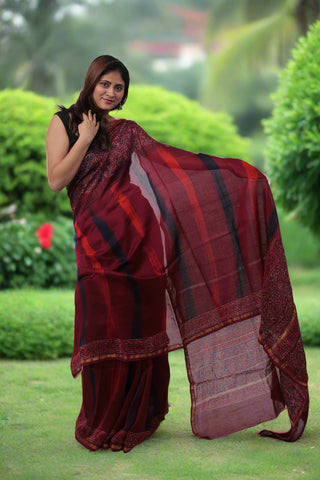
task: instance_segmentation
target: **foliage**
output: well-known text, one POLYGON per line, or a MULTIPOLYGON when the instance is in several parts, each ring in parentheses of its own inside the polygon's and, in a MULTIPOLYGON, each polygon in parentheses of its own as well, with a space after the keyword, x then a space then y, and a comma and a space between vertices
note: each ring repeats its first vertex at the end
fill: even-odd
POLYGON ((150 63, 152 60, 146 62, 145 56, 141 54, 140 61, 136 60, 134 70, 130 73, 134 80, 134 83, 144 85, 144 84, 161 86, 168 90, 177 92, 185 96, 190 99, 197 100, 199 95, 199 85, 201 84, 203 76, 205 72, 205 67, 204 63, 201 59, 187 68, 174 68, 166 69, 163 71, 156 71, 150 68, 150 63))
POLYGON ((54 232, 50 248, 42 248, 36 236, 36 232, 43 222, 40 218, 25 219, 8 222, 0 223, 0 289, 17 288, 31 286, 40 288, 57 287, 61 288, 66 287, 72 288, 75 284, 76 269, 73 239, 74 233, 72 220, 61 217, 53 221, 54 232))
POLYGON ((299 318, 300 326, 304 345, 320 347, 320 338, 319 319, 314 317, 307 317, 302 314, 299 318))
POLYGON ((295 218, 285 214, 280 208, 278 210, 279 219, 283 243, 287 260, 289 266, 300 266, 307 268, 311 268, 316 266, 320 266, 320 246, 318 238, 313 235, 308 228, 301 225, 295 218))
MULTIPOLYGON (((41 359, 56 358, 72 354, 74 305, 72 290, 41 290, 21 289, 19 290, 8 290, 0 292, 0 358, 41 359)), ((320 304, 318 293, 320 286, 320 280, 319 269, 304 269, 297 267, 290 267, 290 275, 292 282, 294 297, 297 308, 303 341, 306 346, 320 346, 320 325, 318 319, 320 304)))
POLYGON ((288 64, 280 78, 278 90, 274 96, 275 106, 271 118, 265 122, 265 128, 268 138, 268 142, 266 154, 269 172, 273 188, 277 201, 288 211, 294 211, 297 219, 307 226, 318 236, 320 235, 320 195, 319 191, 320 179, 320 71, 318 61, 320 53, 320 22, 317 22, 310 30, 309 34, 301 39, 293 51, 293 58, 288 64))
MULTIPOLYGON (((71 216, 71 210, 65 190, 57 195, 50 190, 47 180, 45 162, 45 137, 50 119, 56 109, 54 100, 45 98, 30 92, 25 92, 18 90, 5 90, 0 93, 0 176, 2 184, 0 195, 0 205, 17 204, 20 213, 41 211, 51 216, 60 213, 71 216)), ((189 150, 228 156, 248 157, 248 141, 243 139, 238 135, 230 117, 222 113, 212 113, 202 108, 196 102, 190 101, 182 96, 158 87, 138 86, 132 88, 124 116, 133 118, 143 125, 148 132, 160 141, 189 150)))
POLYGON ((247 134, 252 131, 261 129, 260 121, 271 112, 272 104, 265 99, 274 89, 276 82, 277 74, 289 57, 291 49, 297 39, 306 28, 319 17, 320 9, 320 0, 274 0, 270 1, 260 0, 253 2, 249 0, 217 0, 211 7, 206 34, 206 42, 207 58, 206 73, 202 90, 202 102, 211 108, 226 110, 234 116, 240 129, 241 133, 247 134))
POLYGON ((292 282, 294 297, 297 308, 298 315, 303 341, 305 345, 312 346, 320 346, 320 334, 319 319, 320 301, 319 297, 320 281, 320 275, 319 268, 313 268, 307 269, 299 267, 289 267, 290 275, 292 282))
POLYGON ((57 291, 44 291, 40 292, 29 290, 0 292, 1 301, 0 306, 0 358, 32 359, 53 359, 71 355, 73 346, 73 328, 74 310, 71 292, 57 291))
POLYGON ((125 105, 123 117, 137 121, 149 134, 160 142, 197 153, 201 152, 213 155, 242 158, 248 160, 249 141, 239 136, 230 116, 222 112, 212 112, 202 107, 196 102, 176 93, 168 91, 161 87, 142 85, 135 85, 130 89, 128 101, 125 105))
POLYGON ((6 85, 12 84, 43 93, 50 93, 59 82, 61 75, 61 70, 55 62, 55 50, 54 45, 55 35, 55 29, 62 20, 61 15, 59 21, 56 17, 67 3, 61 0, 37 1, 23 0, 19 1, 1 0, 0 4, 2 12, 0 26, 0 31, 2 39, 1 46, 1 59, 2 81, 4 80, 6 85))
MULTIPOLYGON (((107 53, 117 56, 130 65, 130 69, 135 73, 136 67, 134 49, 128 47, 134 40, 161 35, 165 23, 168 32, 176 32, 179 23, 161 3, 163 1, 123 0, 118 1, 102 0, 45 0, 22 0, 18 1, 0 0, 0 54, 0 87, 18 87, 34 91, 41 94, 61 96, 81 88, 86 69, 91 61, 98 55, 107 53), (72 68, 69 64, 72 57, 72 68)), ((150 64, 150 56, 145 56, 146 64, 150 64)), ((169 40, 167 32, 165 40, 169 40)))
POLYGON ((41 211, 52 214, 59 212, 70 213, 69 202, 65 191, 58 195, 54 194, 48 186, 45 161, 45 140, 47 128, 53 113, 57 110, 54 100, 43 97, 30 92, 24 92, 20 90, 5 90, 0 92, 0 175, 1 181, 0 204, 17 204, 21 213, 41 211))

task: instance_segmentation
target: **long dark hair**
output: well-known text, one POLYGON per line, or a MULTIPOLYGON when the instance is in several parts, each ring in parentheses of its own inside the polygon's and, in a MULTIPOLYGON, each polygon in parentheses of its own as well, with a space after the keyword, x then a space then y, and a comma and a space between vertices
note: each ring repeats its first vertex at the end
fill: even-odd
POLYGON ((87 114, 90 109, 95 114, 100 124, 100 126, 94 141, 102 150, 107 150, 110 144, 108 133, 107 122, 103 117, 104 111, 97 107, 92 98, 94 89, 100 78, 104 75, 115 70, 119 72, 125 85, 124 88, 124 94, 121 102, 121 106, 125 103, 127 99, 130 81, 129 71, 121 61, 110 55, 103 55, 94 59, 87 72, 83 88, 76 102, 67 109, 70 114, 70 128, 74 133, 78 134, 78 126, 83 120, 82 115, 83 113, 87 114))

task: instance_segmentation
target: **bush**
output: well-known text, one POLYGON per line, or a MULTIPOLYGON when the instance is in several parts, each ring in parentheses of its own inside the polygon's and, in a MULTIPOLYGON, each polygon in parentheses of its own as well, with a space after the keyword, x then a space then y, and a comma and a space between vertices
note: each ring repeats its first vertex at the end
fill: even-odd
POLYGON ((319 320, 318 318, 300 315, 299 317, 299 321, 301 332, 303 342, 305 346, 309 346, 320 347, 320 335, 319 320))
MULTIPOLYGON (((130 86, 128 99, 122 112, 112 111, 111 115, 136 121, 154 138, 160 142, 197 153, 205 153, 220 156, 241 158, 250 161, 249 152, 250 140, 240 136, 231 116, 223 112, 213 112, 203 107, 197 102, 177 93, 169 91, 162 87, 146 85, 134 85, 130 86)), ((73 96, 65 106, 68 106, 76 100, 77 96, 73 96)))
POLYGON ((74 315, 73 294, 69 291, 38 291, 19 290, 13 291, 0 292, 0 357, 11 359, 53 359, 71 355, 73 347, 73 327, 74 315))
POLYGON ((222 112, 213 112, 201 106, 198 102, 188 99, 182 95, 168 91, 161 87, 142 85, 130 87, 128 100, 124 107, 123 117, 134 120, 138 123, 153 137, 159 141, 173 146, 197 153, 201 152, 213 155, 249 159, 249 140, 243 138, 239 135, 230 115, 222 112))
POLYGON ((17 288, 31 286, 40 288, 57 287, 64 287, 73 288, 76 280, 76 266, 73 237, 74 233, 72 219, 61 217, 52 222, 54 230, 51 247, 47 249, 41 247, 36 235, 36 231, 44 222, 42 217, 0 223, 0 289, 17 288))
POLYGON ((320 265, 320 247, 318 239, 305 227, 302 226, 296 219, 284 214, 280 209, 278 212, 281 231, 283 243, 287 260, 289 266, 302 266, 308 268, 312 268, 320 265))
POLYGON ((293 52, 293 58, 288 64, 280 77, 278 89, 274 96, 275 106, 271 118, 265 121, 265 130, 268 137, 266 156, 267 156, 267 165, 273 190, 277 201, 288 211, 295 211, 296 218, 311 229, 318 237, 320 233, 320 195, 319 191, 320 177, 320 72, 319 64, 320 52, 320 21, 311 27, 308 36, 301 38, 293 52))
MULTIPOLYGON (((0 94, 0 174, 1 182, 0 205, 16 203, 22 213, 28 212, 33 213, 40 210, 48 214, 59 213, 71 216, 71 210, 65 190, 57 195, 50 190, 47 180, 45 156, 45 138, 50 119, 57 109, 55 105, 59 101, 19 90, 2 90, 0 94)), ((128 104, 125 110, 125 117, 134 119, 143 125, 149 133, 160 141, 193 151, 227 156, 248 157, 248 141, 243 139, 238 135, 230 117, 223 113, 213 113, 201 107, 197 102, 189 100, 181 95, 166 91, 163 87, 137 86, 131 88, 128 104)), ((74 98, 68 103, 73 103, 74 98)))
MULTIPOLYGON (((17 359, 53 359, 67 356, 71 356, 73 347, 73 326, 74 312, 73 291, 51 290, 44 291, 22 290, 0 291, 0 358, 17 359)), ((303 341, 306 346, 320 346, 320 326, 315 308, 305 315, 299 315, 303 341)))
POLYGON ((20 90, 2 90, 0 94, 0 174, 1 182, 0 205, 16 203, 19 207, 19 211, 32 213, 40 210, 48 214, 63 213, 71 215, 70 206, 66 192, 57 195, 51 191, 48 185, 46 169, 45 137, 51 117, 56 110, 55 101, 30 92, 24 92, 20 90))

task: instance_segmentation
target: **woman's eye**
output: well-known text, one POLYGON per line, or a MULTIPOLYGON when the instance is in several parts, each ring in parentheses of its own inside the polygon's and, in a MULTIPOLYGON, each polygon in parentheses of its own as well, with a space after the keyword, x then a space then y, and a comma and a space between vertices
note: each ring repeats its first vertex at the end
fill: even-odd
POLYGON ((117 88, 116 86, 117 91, 122 91, 123 89, 123 87, 122 86, 118 86, 117 88))

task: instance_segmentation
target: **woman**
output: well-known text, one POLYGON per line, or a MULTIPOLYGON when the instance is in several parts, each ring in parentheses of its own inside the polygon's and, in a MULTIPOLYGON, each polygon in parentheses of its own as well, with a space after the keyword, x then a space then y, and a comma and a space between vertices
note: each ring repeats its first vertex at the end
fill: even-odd
POLYGON ((75 339, 71 367, 73 375, 82 372, 83 404, 76 425, 76 439, 88 449, 108 448, 127 452, 154 432, 167 413, 169 376, 168 351, 184 347, 192 400, 191 421, 193 432, 202 438, 216 438, 274 418, 287 406, 292 428, 286 433, 263 431, 262 435, 289 441, 297 440, 302 434, 307 420, 308 406, 307 378, 304 353, 273 201, 266 178, 258 170, 242 161, 195 154, 161 144, 150 137, 134 122, 112 117, 110 111, 122 108, 128 96, 129 74, 125 66, 113 57, 104 54, 91 63, 78 101, 68 109, 63 108, 52 119, 47 136, 47 166, 50 187, 57 192, 66 187, 73 212, 76 237, 77 281, 75 296, 75 339))

